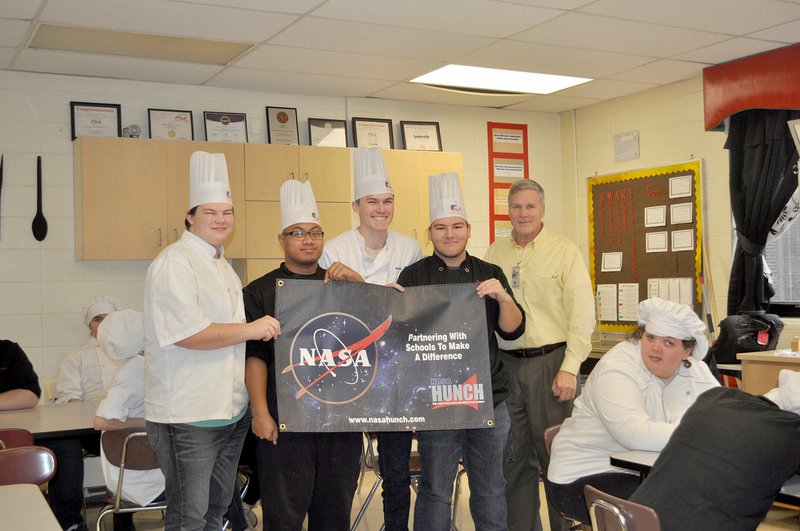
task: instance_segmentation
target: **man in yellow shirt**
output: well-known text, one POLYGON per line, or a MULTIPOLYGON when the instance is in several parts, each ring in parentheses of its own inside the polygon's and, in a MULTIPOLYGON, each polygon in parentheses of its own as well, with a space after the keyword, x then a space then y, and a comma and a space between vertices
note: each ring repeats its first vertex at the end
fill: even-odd
MULTIPOLYGON (((538 466, 547 467, 548 461, 543 438, 544 428, 560 423, 571 414, 573 401, 580 391, 577 380, 580 365, 587 357, 591 349, 591 337, 595 324, 595 306, 591 283, 583 258, 575 242, 544 229, 545 201, 543 188, 533 180, 520 180, 511 185, 508 198, 509 215, 513 229, 511 237, 496 240, 487 251, 486 260, 501 266, 511 285, 516 299, 523 307, 527 320, 525 333, 519 339, 511 341, 500 340, 501 356, 509 378, 510 393, 508 400, 511 428, 504 467, 508 512, 509 531, 542 530, 539 512, 538 466)), ((562 529, 563 523, 557 511, 550 507, 551 530, 562 529)))

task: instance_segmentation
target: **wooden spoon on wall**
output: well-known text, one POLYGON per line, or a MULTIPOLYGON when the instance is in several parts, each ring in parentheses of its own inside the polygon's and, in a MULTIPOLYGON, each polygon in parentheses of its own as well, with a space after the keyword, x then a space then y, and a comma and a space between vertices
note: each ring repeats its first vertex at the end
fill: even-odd
POLYGON ((44 240, 47 235, 48 229, 48 225, 42 210, 42 165, 41 156, 37 156, 37 211, 32 223, 32 231, 35 238, 38 242, 44 240))

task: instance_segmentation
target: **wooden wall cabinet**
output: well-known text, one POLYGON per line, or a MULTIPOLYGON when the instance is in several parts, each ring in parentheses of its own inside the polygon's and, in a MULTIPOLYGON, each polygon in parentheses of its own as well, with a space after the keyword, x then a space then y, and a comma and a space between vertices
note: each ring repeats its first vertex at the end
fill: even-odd
POLYGON ((75 223, 75 255, 77 260, 140 260, 153 259, 165 247, 179 238, 184 229, 183 222, 188 206, 189 157, 193 151, 225 152, 234 204, 241 209, 232 236, 225 242, 226 256, 232 258, 245 257, 244 174, 244 153, 242 144, 170 141, 161 140, 97 137, 80 137, 73 143, 75 223))

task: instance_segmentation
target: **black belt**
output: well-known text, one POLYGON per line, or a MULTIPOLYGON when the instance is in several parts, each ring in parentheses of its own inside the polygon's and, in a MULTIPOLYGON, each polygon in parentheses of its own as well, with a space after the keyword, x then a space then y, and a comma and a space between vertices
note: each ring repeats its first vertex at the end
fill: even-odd
POLYGON ((545 355, 558 349, 566 346, 566 342, 559 342, 561 343, 550 344, 535 348, 529 348, 510 350, 505 351, 511 355, 518 358, 533 358, 545 355))

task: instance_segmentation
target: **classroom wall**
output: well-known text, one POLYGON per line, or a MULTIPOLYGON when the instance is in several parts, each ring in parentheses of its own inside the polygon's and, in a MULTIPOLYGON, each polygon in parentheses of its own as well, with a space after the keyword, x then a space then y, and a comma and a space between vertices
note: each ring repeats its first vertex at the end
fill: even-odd
MULTIPOLYGON (((691 79, 568 112, 561 113, 561 144, 562 152, 564 233, 578 242, 584 255, 588 258, 588 231, 587 178, 595 176, 680 163, 696 159, 702 160, 703 225, 705 250, 710 268, 706 273, 706 280, 713 295, 711 308, 717 324, 727 313, 727 293, 733 248, 733 234, 728 185, 728 153, 723 147, 726 137, 725 132, 708 132, 704 131, 702 75, 691 79), (614 163, 613 135, 638 129, 640 136, 640 156, 638 160, 614 163)), ((800 320, 788 319, 778 348, 789 348, 791 336, 800 334, 800 320)), ((548 200, 547 219, 553 214, 548 200)))
MULTIPOLYGON (((147 107, 193 110, 196 139, 203 139, 202 110, 240 112, 260 121, 262 134, 250 134, 250 142, 264 142, 265 105, 297 107, 302 144, 308 144, 306 121, 308 116, 349 120, 353 116, 388 118, 394 121, 396 142, 399 146, 399 120, 438 120, 445 150, 464 152, 465 202, 473 227, 469 251, 482 258, 488 243, 488 199, 486 121, 528 123, 531 176, 541 181, 554 201, 562 202, 562 171, 560 117, 552 113, 514 112, 480 108, 422 104, 384 100, 294 95, 94 78, 0 71, 0 152, 5 155, 5 175, 0 202, 0 336, 20 343, 31 359, 41 379, 56 379, 62 356, 89 339, 80 309, 92 294, 114 294, 128 307, 141 310, 143 283, 148 262, 75 262, 74 255, 72 151, 69 101, 121 103, 123 127, 136 122, 147 136, 147 107), (37 242, 30 231, 35 209, 36 157, 43 155, 44 211, 50 227, 45 241, 37 242)), ((558 210, 548 213, 548 222, 555 231, 563 230, 563 215, 558 210)), ((136 224, 137 212, 119 212, 136 224)))

